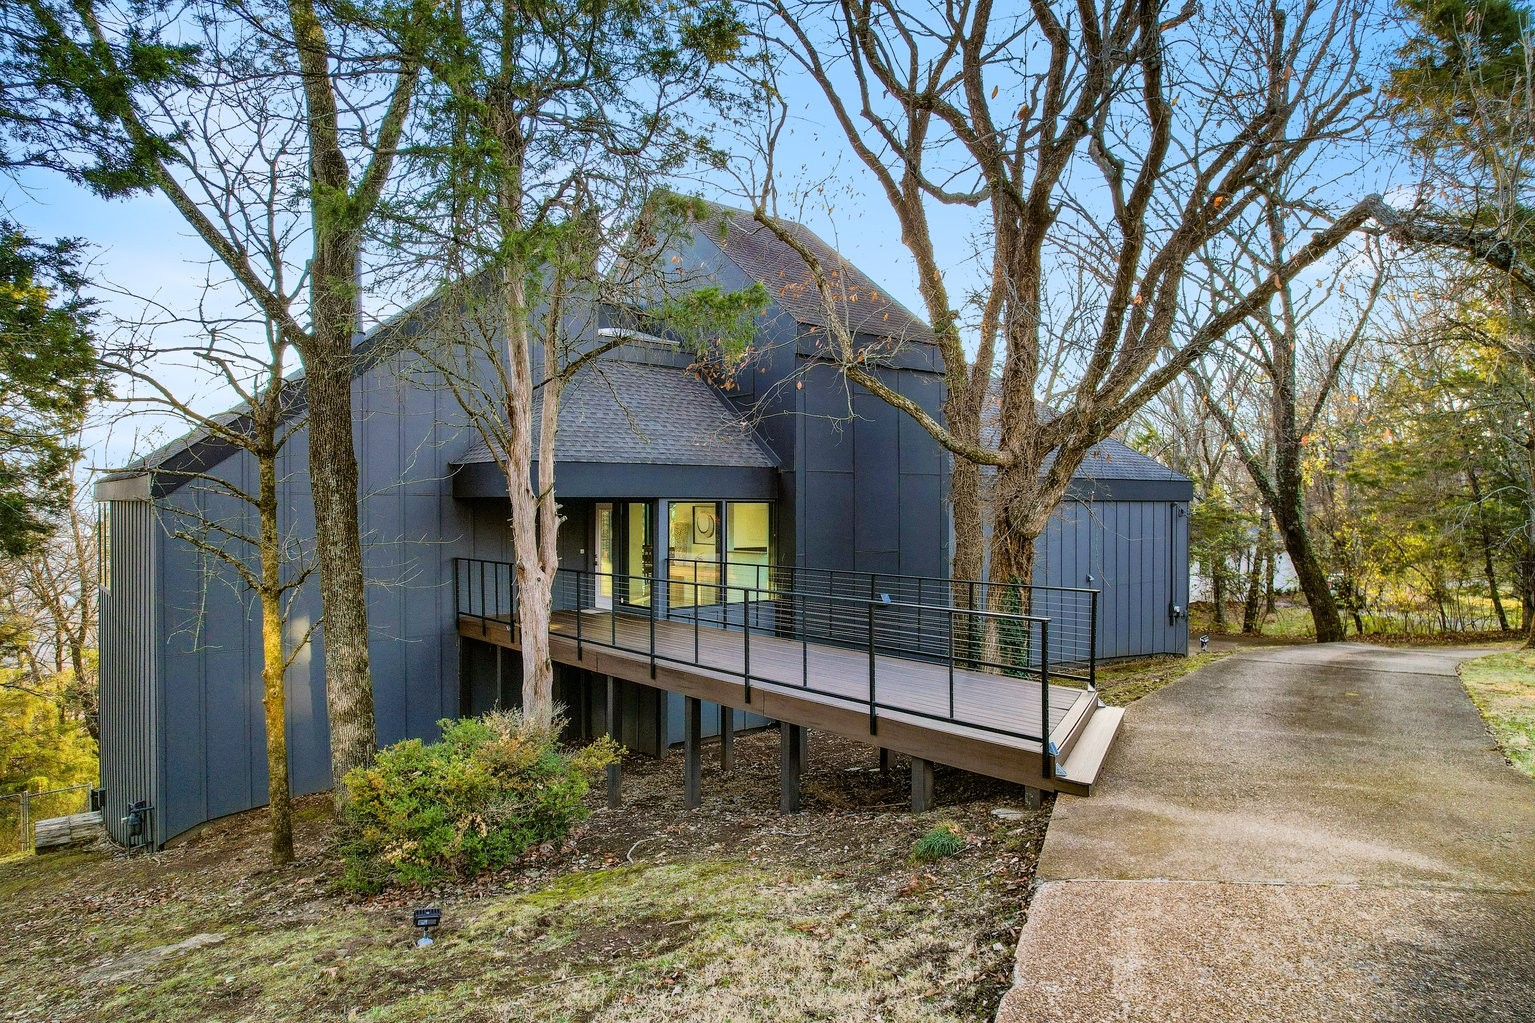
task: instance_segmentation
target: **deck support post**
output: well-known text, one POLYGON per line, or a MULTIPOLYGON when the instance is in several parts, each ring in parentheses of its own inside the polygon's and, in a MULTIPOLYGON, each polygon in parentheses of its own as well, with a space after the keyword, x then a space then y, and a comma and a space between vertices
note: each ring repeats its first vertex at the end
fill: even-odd
POLYGON ((735 756, 734 750, 735 738, 734 709, 723 705, 719 709, 720 757, 720 764, 722 772, 727 773, 733 772, 735 756))
POLYGON ((879 771, 882 776, 888 776, 890 769, 890 751, 886 748, 881 747, 879 750, 879 771))
MULTIPOLYGON (((605 722, 608 735, 616 742, 621 743, 622 723, 622 703, 618 680, 611 676, 606 676, 606 705, 605 722)), ((607 804, 610 809, 618 809, 621 805, 621 766, 617 762, 608 766, 606 770, 607 804)))
POLYGON ((803 727, 780 721, 780 773, 781 787, 780 810, 787 814, 800 812, 801 806, 800 776, 801 770, 801 750, 803 742, 803 727))
POLYGON ((684 697, 684 804, 686 809, 694 809, 701 804, 701 772, 700 755, 701 733, 701 700, 695 697, 684 697))
POLYGON ((1043 790, 1037 788, 1024 786, 1024 801, 1026 809, 1033 810, 1040 810, 1043 805, 1043 790))
POLYGON ((928 811, 933 806, 934 782, 933 765, 931 761, 916 757, 911 757, 911 808, 913 813, 922 813, 928 811))
POLYGON ((653 723, 655 750, 655 756, 658 761, 664 761, 669 751, 670 746, 668 692, 658 688, 646 686, 646 690, 651 704, 654 709, 653 723))

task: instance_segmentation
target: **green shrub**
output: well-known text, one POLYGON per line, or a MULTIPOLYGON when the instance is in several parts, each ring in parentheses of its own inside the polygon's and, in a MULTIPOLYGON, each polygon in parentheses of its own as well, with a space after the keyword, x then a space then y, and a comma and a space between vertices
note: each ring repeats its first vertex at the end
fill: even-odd
POLYGON ((570 755, 556 743, 560 722, 551 729, 539 729, 514 712, 495 712, 481 717, 439 721, 443 739, 431 744, 412 738, 379 751, 373 764, 349 771, 344 779, 350 799, 341 830, 340 852, 345 862, 344 886, 368 894, 393 884, 424 884, 452 877, 463 878, 504 867, 532 847, 560 839, 588 813, 583 800, 593 776, 619 758, 623 750, 606 737, 570 755))
POLYGON ((929 830, 914 843, 911 853, 911 859, 918 863, 930 863, 957 854, 965 848, 965 841, 959 826, 952 822, 944 822, 929 830))

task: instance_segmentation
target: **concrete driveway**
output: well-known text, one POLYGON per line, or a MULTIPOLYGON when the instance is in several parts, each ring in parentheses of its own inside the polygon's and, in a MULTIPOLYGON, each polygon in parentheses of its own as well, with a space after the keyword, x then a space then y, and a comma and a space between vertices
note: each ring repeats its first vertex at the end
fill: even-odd
POLYGON ((1454 673, 1457 662, 1482 651, 1388 649, 1357 644, 1257 649, 1238 653, 1132 705, 1092 798, 1059 797, 1043 851, 1037 892, 1019 946, 1016 983, 998 1013, 1001 1023, 1101 1023, 1108 1020, 1535 1021, 1535 784, 1505 765, 1454 673))

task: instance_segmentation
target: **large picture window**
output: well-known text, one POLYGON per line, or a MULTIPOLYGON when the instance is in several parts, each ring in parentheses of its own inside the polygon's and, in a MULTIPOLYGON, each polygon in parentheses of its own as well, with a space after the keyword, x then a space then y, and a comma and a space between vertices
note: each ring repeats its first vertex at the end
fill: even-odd
MULTIPOLYGON (((771 505, 766 503, 733 502, 726 506, 727 514, 726 582, 729 587, 749 587, 759 591, 768 589, 771 583, 768 566, 772 565, 771 505)), ((753 599, 758 599, 766 595, 754 592, 753 599)), ((728 599, 741 599, 737 594, 728 599)))
POLYGON ((719 602, 720 562, 722 543, 719 504, 715 502, 672 502, 669 507, 668 606, 678 608, 713 605, 719 602))
MULTIPOLYGON (((764 502, 672 502, 669 507, 669 607, 683 608, 744 601, 746 589, 762 591, 770 588, 769 567, 773 558, 772 505, 764 502)), ((754 600, 765 596, 760 592, 751 594, 754 600)))

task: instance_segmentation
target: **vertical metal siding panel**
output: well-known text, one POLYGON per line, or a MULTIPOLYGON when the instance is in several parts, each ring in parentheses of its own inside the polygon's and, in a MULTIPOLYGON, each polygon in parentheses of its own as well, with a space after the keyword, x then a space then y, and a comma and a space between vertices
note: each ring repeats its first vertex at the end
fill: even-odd
MULTIPOLYGON (((101 635, 102 733, 101 782, 108 792, 104 818, 108 832, 120 843, 128 838, 121 821, 131 803, 141 800, 158 803, 152 759, 154 750, 153 605, 152 538, 149 531, 151 506, 146 502, 115 501, 108 504, 111 523, 108 554, 108 591, 103 598, 101 635)), ((159 842, 158 815, 152 815, 150 841, 159 842)))
POLYGON ((1140 641, 1137 653, 1143 655, 1155 652, 1157 648, 1156 638, 1159 624, 1166 612, 1156 588, 1156 567, 1159 529, 1154 514, 1156 505, 1145 502, 1125 502, 1136 521, 1136 534, 1139 539, 1141 613, 1138 617, 1140 641))
POLYGON ((1113 543, 1115 550, 1116 604, 1119 652, 1121 656, 1134 654, 1138 648, 1138 632, 1140 604, 1136 587, 1137 581, 1136 545, 1130 530, 1131 524, 1128 510, 1123 502, 1113 502, 1108 506, 1112 513, 1112 529, 1106 536, 1105 543, 1113 543))
POLYGON ((1158 586, 1165 576, 1159 568, 1167 554, 1162 539, 1165 527, 1156 515, 1163 508, 1151 501, 1141 501, 1133 505, 1141 522, 1141 601, 1146 611, 1141 617, 1142 651, 1149 654, 1158 653, 1162 648, 1162 628, 1167 620, 1167 592, 1158 586))

